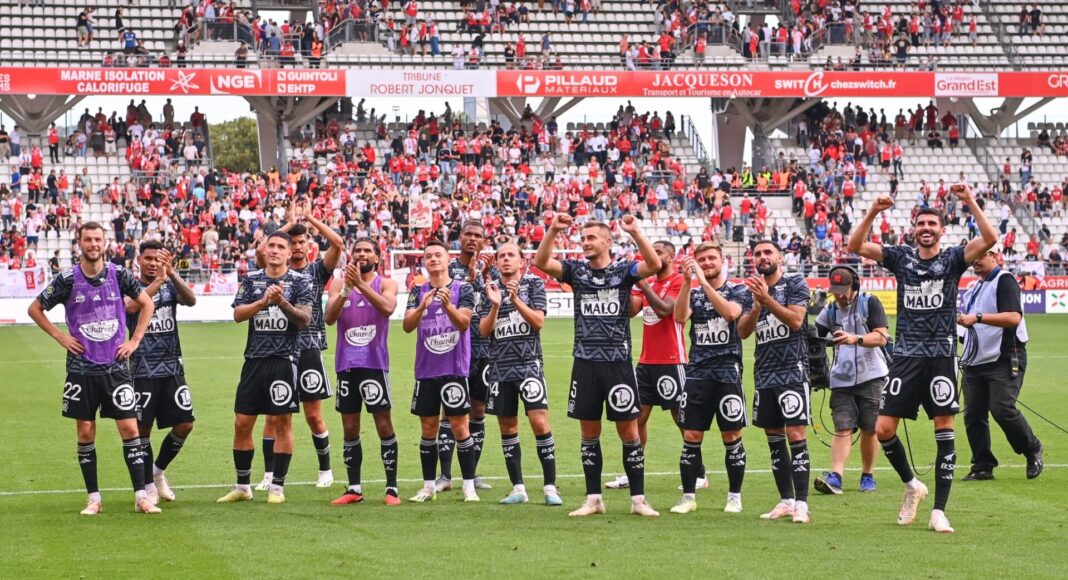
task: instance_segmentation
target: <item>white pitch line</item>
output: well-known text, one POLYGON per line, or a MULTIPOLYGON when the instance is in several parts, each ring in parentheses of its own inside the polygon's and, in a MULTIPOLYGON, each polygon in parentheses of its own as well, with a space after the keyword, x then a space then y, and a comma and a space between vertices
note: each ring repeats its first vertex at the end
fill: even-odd
MULTIPOLYGON (((84 489, 66 489, 64 490, 38 490, 0 491, 0 497, 86 493, 84 489)), ((220 489, 233 487, 234 483, 215 483, 213 484, 196 484, 172 485, 172 489, 220 489)), ((648 472, 644 474, 648 477, 657 477, 670 476, 679 477, 679 473, 675 471, 667 472, 648 472)), ((316 485, 316 481, 302 481, 298 482, 287 482, 286 486, 307 486, 316 485)), ((574 479, 583 478, 585 474, 558 474, 557 479, 574 479)), ((131 491, 127 486, 119 488, 101 488, 100 492, 112 492, 131 491)), ((771 469, 746 469, 746 473, 753 473, 766 474, 771 473, 771 469)), ((422 483, 423 479, 401 478, 398 483, 422 483)), ((479 476, 484 480, 507 480, 507 476, 479 476)), ((386 483, 384 479, 363 480, 362 484, 379 484, 386 483)), ((1027 466, 1022 464, 1011 464, 1007 465, 999 465, 999 468, 1022 468, 1027 466)), ((1068 464, 1045 464, 1044 468, 1067 468, 1068 464)), ((706 470, 707 474, 726 475, 726 470, 706 470)), ((891 467, 875 467, 876 471, 892 471, 891 467)), ((850 472, 859 472, 861 468, 845 468, 850 472)), ((825 468, 815 468, 813 472, 819 471, 825 468)), ((342 484, 338 483, 337 488, 342 484)))

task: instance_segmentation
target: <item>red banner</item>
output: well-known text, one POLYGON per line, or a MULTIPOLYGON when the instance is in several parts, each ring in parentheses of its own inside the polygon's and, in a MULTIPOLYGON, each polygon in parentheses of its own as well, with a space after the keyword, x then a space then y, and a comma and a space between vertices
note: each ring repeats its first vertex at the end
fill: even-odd
POLYGON ((784 98, 845 97, 1068 97, 1068 71, 1034 72, 881 72, 702 70, 644 71, 601 70, 541 71, 482 70, 474 71, 430 71, 311 69, 41 68, 0 67, 0 94, 127 95, 351 96, 355 97, 388 94, 423 96, 459 95, 479 97, 741 97, 784 98))
POLYGON ((201 95, 282 96, 293 95, 345 96, 347 87, 345 70, 293 69, 227 69, 123 68, 0 68, 0 94, 141 95, 165 95, 170 96, 201 95))
POLYGON ((927 73, 892 72, 875 74, 864 72, 821 72, 715 71, 676 71, 497 71, 497 96, 563 96, 678 97, 778 97, 782 98, 833 96, 878 97, 911 96, 931 96, 934 90, 934 74, 927 73))

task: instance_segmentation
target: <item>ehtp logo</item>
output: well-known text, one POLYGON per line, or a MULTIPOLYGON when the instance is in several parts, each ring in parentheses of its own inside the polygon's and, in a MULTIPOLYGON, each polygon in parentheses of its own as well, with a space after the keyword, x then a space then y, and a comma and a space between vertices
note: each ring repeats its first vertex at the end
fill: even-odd
POLYGON ((200 89, 199 85, 193 83, 197 73, 193 72, 187 74, 183 71, 177 70, 178 78, 173 80, 169 91, 173 92, 180 90, 184 94, 188 94, 192 91, 196 91, 200 89))
POLYGON ((521 74, 516 81, 516 85, 519 92, 527 94, 536 94, 541 85, 541 81, 536 75, 528 74, 521 74))

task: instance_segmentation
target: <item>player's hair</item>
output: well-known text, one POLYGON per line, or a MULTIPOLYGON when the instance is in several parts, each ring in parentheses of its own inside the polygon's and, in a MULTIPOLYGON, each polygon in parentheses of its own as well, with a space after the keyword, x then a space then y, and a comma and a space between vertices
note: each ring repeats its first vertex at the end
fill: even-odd
POLYGON ((669 251, 671 255, 675 255, 676 251, 676 247, 672 242, 665 240, 655 241, 654 244, 660 244, 666 247, 669 251))
POLYGON ((141 243, 139 247, 139 253, 143 254, 146 250, 163 250, 164 246, 161 241, 155 240, 146 240, 141 243))
POLYGON ((931 215, 937 217, 940 225, 944 225, 944 217, 943 213, 939 210, 931 207, 927 207, 919 210, 916 215, 913 219, 913 226, 916 222, 920 216, 927 215, 931 215))
POLYGON ((706 251, 713 250, 715 251, 722 257, 723 254, 721 244, 714 242, 703 242, 694 249, 693 255, 695 256, 706 251))
POLYGON ((103 234, 104 230, 103 225, 98 222, 94 221, 84 223, 79 229, 78 232, 78 239, 81 239, 82 232, 89 230, 100 230, 103 234))
POLYGON ((375 242, 368 238, 361 238, 356 241, 353 245, 354 249, 358 245, 362 244, 366 244, 370 246, 377 257, 381 257, 381 250, 379 246, 375 242))
POLYGON ((508 247, 515 247, 521 259, 523 257, 522 250, 518 244, 510 240, 500 244, 496 249, 496 255, 498 255, 503 248, 508 247))
POLYGON ((778 243, 771 239, 761 239, 754 244, 753 249, 755 250, 757 246, 764 245, 770 245, 776 249, 778 253, 782 254, 782 249, 778 243))
POLYGON ((302 224, 294 224, 287 232, 290 237, 304 236, 307 235, 308 231, 307 227, 302 224))
POLYGON ((448 246, 444 242, 440 240, 435 239, 427 242, 426 246, 424 249, 424 254, 432 247, 440 247, 448 253, 448 246))
POLYGON ((267 239, 274 238, 279 238, 285 240, 288 244, 292 244, 292 239, 291 235, 285 232, 279 230, 272 233, 268 235, 267 239))
POLYGON ((600 221, 592 220, 586 222, 582 227, 583 230, 593 228, 597 228, 602 230, 607 236, 611 237, 611 230, 607 224, 600 221))
POLYGON ((469 219, 462 223, 460 231, 462 232, 469 228, 477 228, 481 230, 485 231, 485 228, 481 222, 473 219, 469 219))

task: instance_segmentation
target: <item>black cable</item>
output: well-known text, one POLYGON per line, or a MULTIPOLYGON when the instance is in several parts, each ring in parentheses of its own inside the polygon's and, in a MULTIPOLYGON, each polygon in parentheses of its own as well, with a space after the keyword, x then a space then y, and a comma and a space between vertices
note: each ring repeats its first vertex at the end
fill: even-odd
POLYGON ((1042 415, 1026 404, 1018 398, 1016 403, 1020 405, 1047 423, 1068 435, 1068 430, 1042 415))
POLYGON ((927 475, 934 468, 934 462, 929 466, 926 471, 921 472, 916 466, 913 455, 907 425, 907 419, 903 419, 901 423, 904 428, 907 449, 908 451, 910 463, 915 474, 921 476, 927 475))

